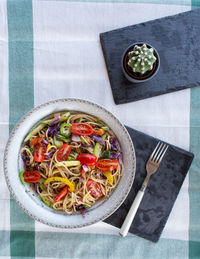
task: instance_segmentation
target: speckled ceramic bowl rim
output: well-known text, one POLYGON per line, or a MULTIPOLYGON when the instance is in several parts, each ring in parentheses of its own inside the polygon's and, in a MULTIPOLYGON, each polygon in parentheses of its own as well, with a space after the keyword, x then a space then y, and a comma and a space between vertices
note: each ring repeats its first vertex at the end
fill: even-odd
POLYGON ((4 167, 4 173, 7 185, 11 194, 17 203, 23 211, 35 220, 50 226, 60 228, 78 228, 86 226, 91 225, 98 222, 103 220, 108 217, 116 211, 124 201, 126 198, 132 186, 134 180, 136 168, 136 163, 135 150, 131 139, 128 132, 124 126, 112 113, 108 111, 104 108, 99 105, 89 101, 81 99, 69 98, 65 98, 67 99, 58 99, 47 102, 36 107, 32 109, 22 117, 22 118, 16 125, 13 129, 11 133, 5 148, 3 165, 4 167), (92 105, 97 108, 102 110, 103 112, 112 117, 119 126, 120 126, 130 143, 129 143, 131 147, 132 152, 131 157, 132 155, 132 161, 134 161, 132 171, 132 180, 128 185, 128 187, 124 193, 122 198, 117 202, 114 208, 103 216, 99 217, 92 221, 88 222, 84 224, 78 224, 75 226, 54 224, 45 220, 39 218, 31 213, 16 196, 11 184, 10 180, 8 176, 8 151, 13 138, 17 130, 30 115, 44 107, 47 106, 57 103, 61 103, 62 102, 77 102, 92 105))

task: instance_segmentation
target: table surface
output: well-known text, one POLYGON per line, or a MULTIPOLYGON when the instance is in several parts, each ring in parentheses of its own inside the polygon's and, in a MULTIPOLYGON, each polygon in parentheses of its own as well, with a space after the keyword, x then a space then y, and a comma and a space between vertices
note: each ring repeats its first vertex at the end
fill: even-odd
POLYGON ((58 1, 50 0, 0 0, 0 83, 1 87, 0 104, 0 164, 1 168, 0 173, 0 258, 149 258, 200 258, 200 150, 199 140, 200 136, 200 88, 189 89, 122 105, 115 105, 110 87, 99 39, 99 33, 110 30, 190 10, 200 6, 200 1, 180 0, 146 0, 141 1, 133 0, 99 0, 95 1, 85 0, 58 1), (69 230, 58 229, 35 222, 24 213, 10 196, 3 174, 3 153, 10 132, 17 121, 28 111, 33 107, 50 100, 69 97, 86 99, 97 103, 108 109, 125 124, 136 129, 194 153, 195 157, 189 173, 184 182, 159 242, 155 244, 130 234, 125 238, 121 238, 118 234, 120 230, 102 222, 81 229, 69 230))

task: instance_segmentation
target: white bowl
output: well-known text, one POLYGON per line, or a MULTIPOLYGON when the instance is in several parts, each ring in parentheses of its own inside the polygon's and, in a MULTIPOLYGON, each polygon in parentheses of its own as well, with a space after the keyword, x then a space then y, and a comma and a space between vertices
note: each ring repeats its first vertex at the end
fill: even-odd
POLYGON ((67 228, 74 228, 81 227, 93 224, 106 218, 112 214, 124 201, 130 190, 134 179, 136 166, 135 150, 128 132, 115 116, 99 105, 84 100, 76 99, 59 99, 41 105, 33 109, 24 116, 17 124, 13 130, 7 143, 4 156, 4 171, 7 184, 10 191, 17 204, 31 217, 43 223, 54 227, 67 228), (24 169, 20 154, 21 146, 25 137, 32 127, 45 117, 51 114, 63 110, 81 111, 93 115, 102 119, 112 130, 119 140, 123 154, 123 161, 124 167, 123 174, 116 188, 108 198, 98 203, 90 209, 88 211, 86 217, 82 217, 80 214, 68 215, 55 211, 44 204, 34 192, 30 190, 28 186, 22 184, 19 178, 19 172, 24 169))

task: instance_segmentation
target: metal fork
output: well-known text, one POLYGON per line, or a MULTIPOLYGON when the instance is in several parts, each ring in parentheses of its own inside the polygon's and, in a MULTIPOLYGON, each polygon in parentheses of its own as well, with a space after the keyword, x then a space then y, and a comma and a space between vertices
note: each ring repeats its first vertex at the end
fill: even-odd
POLYGON ((159 142, 152 153, 147 162, 146 167, 147 174, 145 179, 143 183, 141 188, 137 194, 135 199, 128 213, 122 226, 120 230, 120 235, 122 236, 126 236, 128 232, 136 213, 144 194, 145 190, 147 186, 151 175, 155 173, 157 170, 169 146, 168 145, 161 142, 159 142))

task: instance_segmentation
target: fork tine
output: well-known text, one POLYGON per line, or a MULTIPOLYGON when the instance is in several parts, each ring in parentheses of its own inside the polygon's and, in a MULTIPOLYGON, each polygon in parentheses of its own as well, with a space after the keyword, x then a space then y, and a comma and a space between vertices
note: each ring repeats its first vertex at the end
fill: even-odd
POLYGON ((156 151, 152 157, 152 160, 155 161, 156 161, 158 156, 160 153, 162 149, 164 144, 161 142, 159 142, 159 145, 156 151))
POLYGON ((166 145, 165 143, 164 151, 163 149, 162 154, 161 152, 158 158, 158 162, 159 164, 162 160, 169 146, 170 145, 166 145))
POLYGON ((154 161, 157 163, 159 159, 159 158, 163 151, 166 145, 167 144, 161 143, 159 150, 157 151, 154 157, 154 161))
POLYGON ((161 142, 159 141, 155 148, 150 157, 150 160, 152 160, 154 156, 155 153, 159 147, 159 146, 161 142))

